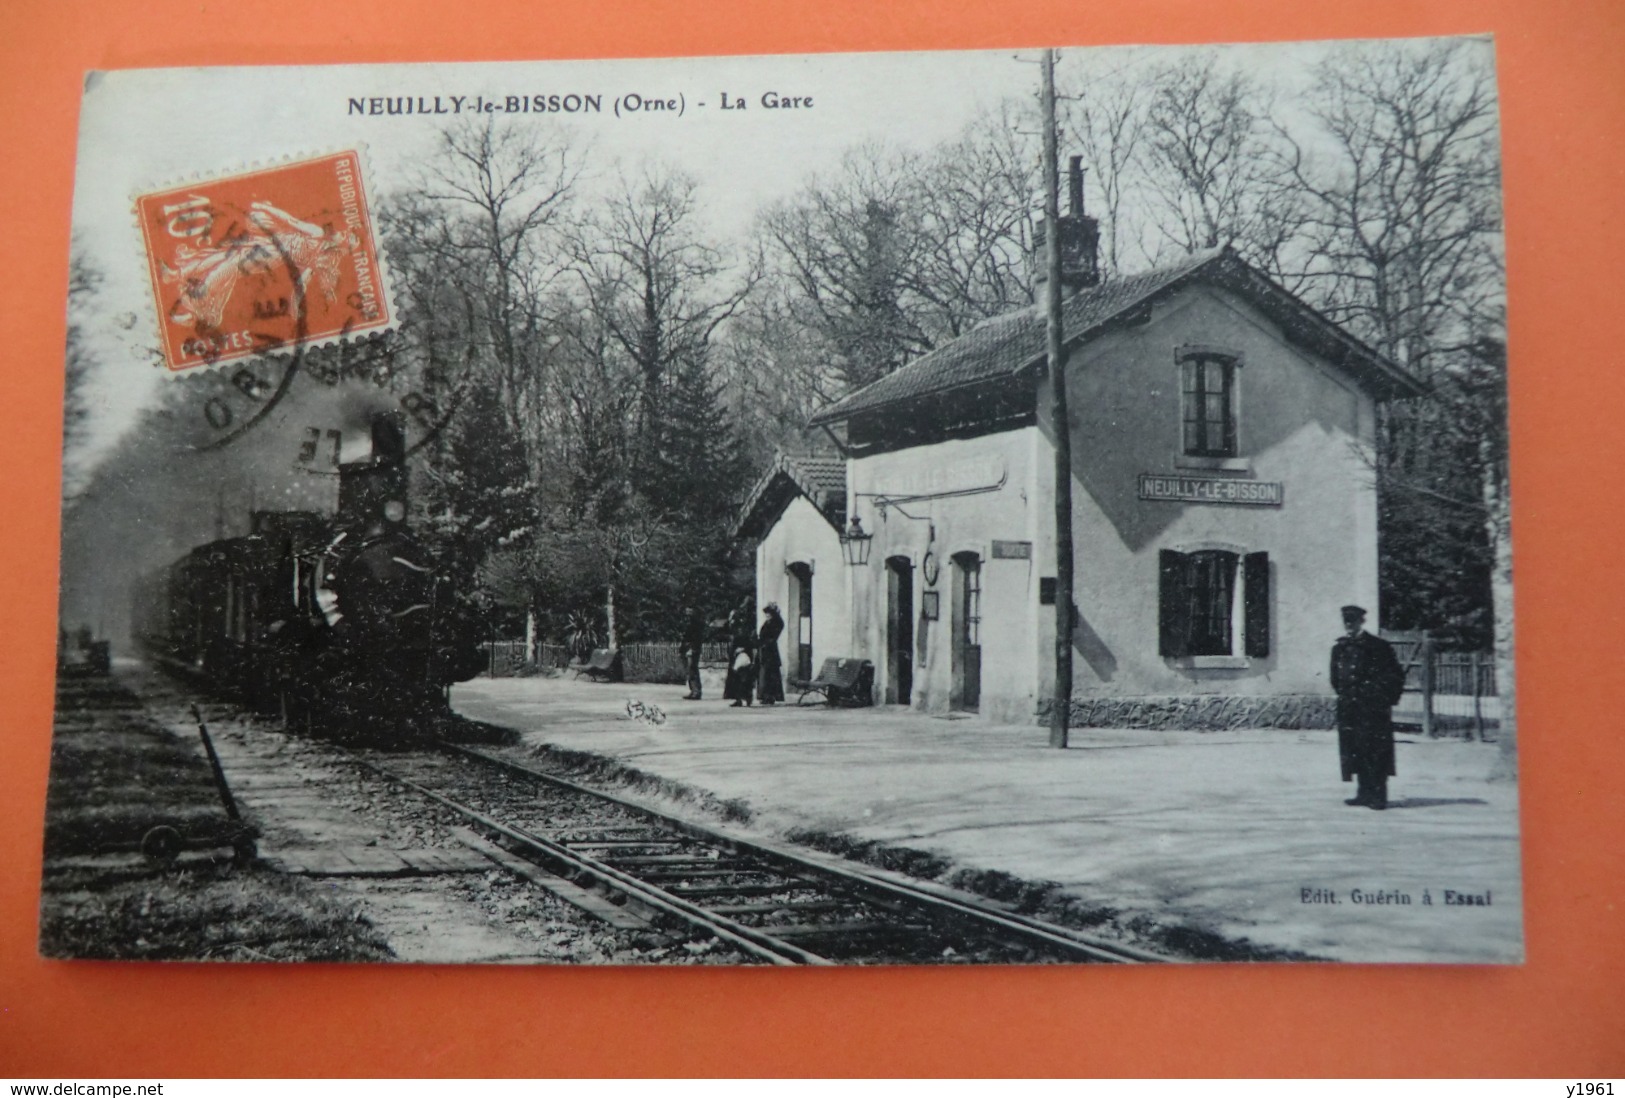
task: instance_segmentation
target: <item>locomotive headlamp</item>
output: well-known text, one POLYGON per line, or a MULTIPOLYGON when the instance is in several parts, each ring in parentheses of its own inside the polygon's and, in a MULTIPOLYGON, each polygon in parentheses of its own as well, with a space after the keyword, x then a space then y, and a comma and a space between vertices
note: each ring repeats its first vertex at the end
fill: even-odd
POLYGON ((406 514, 406 507, 403 501, 391 499, 385 502, 382 509, 384 518, 390 522, 397 523, 404 521, 406 514))

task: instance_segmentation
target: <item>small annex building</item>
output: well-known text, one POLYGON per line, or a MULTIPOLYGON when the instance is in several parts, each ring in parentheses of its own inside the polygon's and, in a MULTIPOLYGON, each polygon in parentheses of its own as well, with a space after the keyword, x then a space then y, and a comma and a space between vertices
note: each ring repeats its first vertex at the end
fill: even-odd
MULTIPOLYGON (((1346 602, 1377 610, 1376 408, 1380 402, 1421 392, 1413 378, 1224 247, 1150 271, 1101 283, 1096 278, 1096 224, 1082 214, 1075 181, 1073 213, 1062 220, 1064 345, 1071 439, 1075 594, 1073 722, 1084 727, 1323 727, 1333 723, 1327 658, 1346 602)), ((1042 308, 1029 307, 996 317, 817 413, 810 422, 836 435, 846 459, 781 459, 750 497, 739 532, 757 538, 758 599, 781 603, 804 670, 827 656, 859 656, 875 662, 877 703, 979 713, 1004 723, 1047 719, 1054 678, 1054 423, 1042 308), (853 518, 867 537, 864 565, 845 564, 841 534, 853 518)))
POLYGON ((748 494, 738 527, 739 536, 757 539, 757 607, 778 603, 785 621, 785 633, 780 643, 785 675, 789 678, 812 679, 816 670, 813 657, 850 654, 852 644, 850 575, 843 565, 842 534, 848 506, 846 461, 840 458, 779 456, 748 494))

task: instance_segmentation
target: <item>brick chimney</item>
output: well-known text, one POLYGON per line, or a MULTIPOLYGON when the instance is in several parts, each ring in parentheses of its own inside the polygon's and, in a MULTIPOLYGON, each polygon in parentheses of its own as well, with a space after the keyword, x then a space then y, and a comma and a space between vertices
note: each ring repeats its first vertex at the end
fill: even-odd
MULTIPOLYGON (((1070 296, 1085 288, 1097 285, 1100 281, 1098 257, 1099 221, 1085 214, 1082 156, 1070 156, 1068 168, 1069 210, 1059 218, 1058 224, 1061 247, 1061 276, 1063 296, 1070 296)), ((1045 224, 1039 223, 1035 237, 1033 261, 1035 266, 1035 285, 1042 288, 1047 276, 1045 254, 1046 239, 1045 224)))

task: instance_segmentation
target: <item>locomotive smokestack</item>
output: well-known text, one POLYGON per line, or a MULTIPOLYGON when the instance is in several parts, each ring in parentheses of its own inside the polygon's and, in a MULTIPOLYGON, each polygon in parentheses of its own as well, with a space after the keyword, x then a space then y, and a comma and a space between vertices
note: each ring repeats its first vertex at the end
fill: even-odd
POLYGON ((372 453, 372 463, 377 466, 393 467, 401 465, 405 460, 404 418, 399 412, 374 415, 371 425, 372 453))
POLYGON ((400 412, 373 413, 370 426, 373 453, 365 460, 345 463, 340 466, 337 522, 342 527, 363 531, 381 519, 393 524, 404 519, 406 494, 408 490, 404 420, 400 412))

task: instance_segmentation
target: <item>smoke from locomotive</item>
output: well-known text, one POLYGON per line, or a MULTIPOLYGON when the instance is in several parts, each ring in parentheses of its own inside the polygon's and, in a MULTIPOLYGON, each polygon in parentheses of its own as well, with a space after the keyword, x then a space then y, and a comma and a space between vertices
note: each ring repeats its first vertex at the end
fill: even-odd
POLYGON ((409 477, 401 416, 395 412, 372 417, 372 455, 340 466, 337 513, 330 517, 306 511, 254 511, 247 536, 212 541, 142 579, 135 588, 132 623, 135 640, 157 663, 201 677, 214 688, 282 716, 290 725, 345 738, 400 739, 427 730, 445 709, 445 687, 472 677, 484 666, 477 646, 483 632, 453 563, 414 533, 407 522, 409 477))

